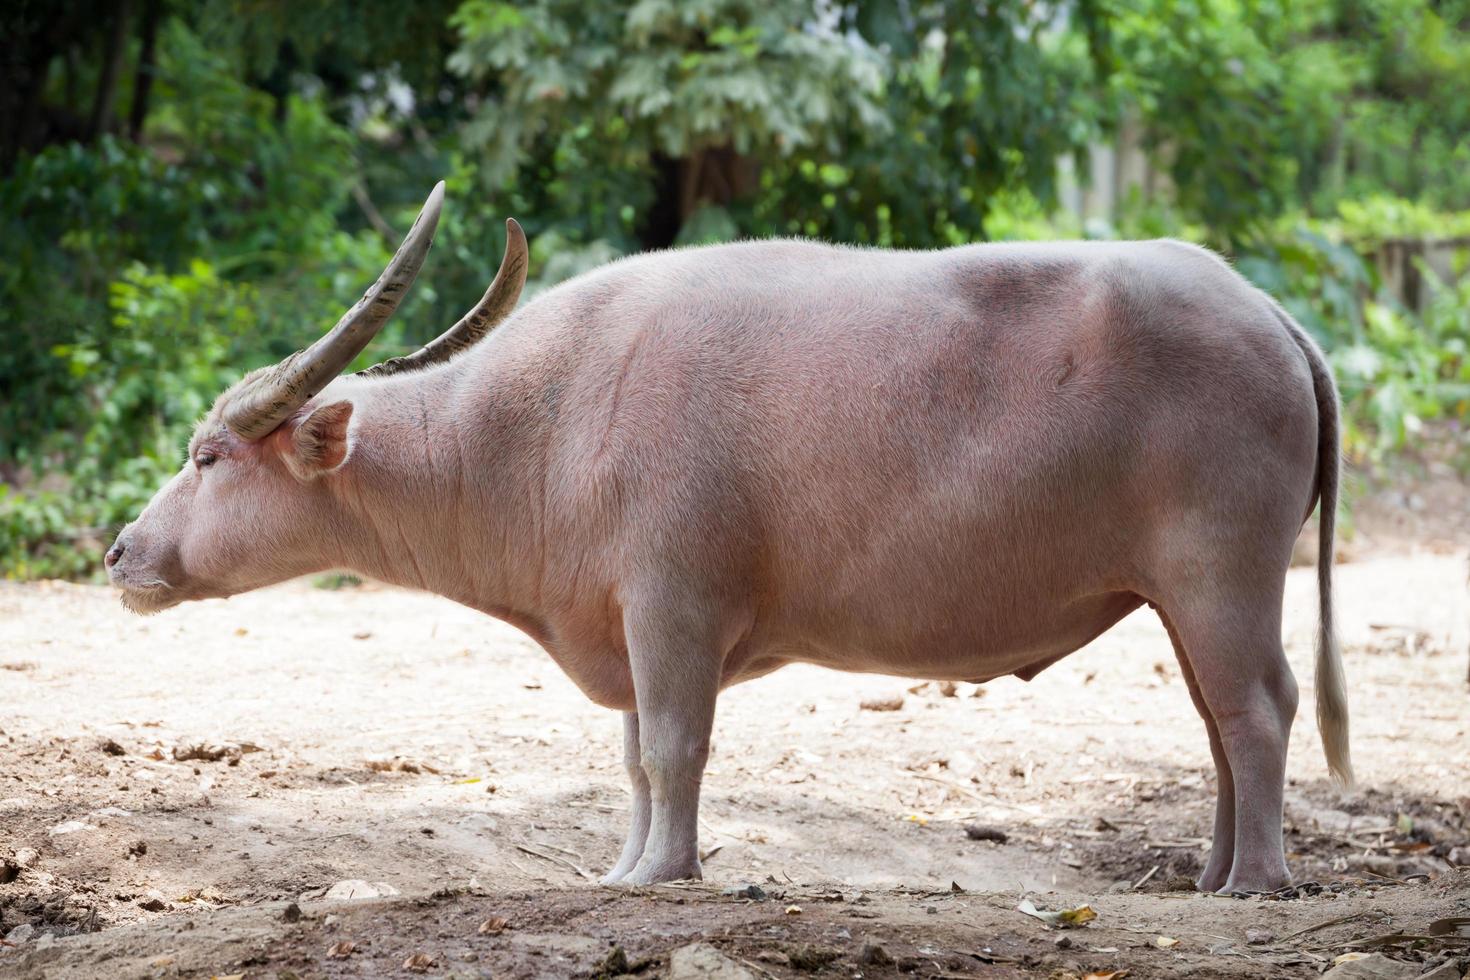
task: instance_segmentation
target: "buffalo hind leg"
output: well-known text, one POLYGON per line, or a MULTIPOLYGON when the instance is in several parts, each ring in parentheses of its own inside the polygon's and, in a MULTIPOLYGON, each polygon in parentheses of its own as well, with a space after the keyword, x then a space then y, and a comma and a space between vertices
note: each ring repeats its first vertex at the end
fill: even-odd
POLYGON ((698 851, 698 811, 701 782, 707 758, 722 665, 713 631, 699 614, 633 608, 625 611, 625 626, 637 705, 639 763, 647 781, 650 805, 648 833, 640 857, 622 881, 628 884, 645 884, 702 877, 698 851))
POLYGON ((1282 841, 1283 798, 1288 740, 1298 701, 1298 689, 1281 645, 1281 578, 1267 574, 1245 576, 1213 587, 1197 581, 1190 593, 1166 606, 1167 617, 1174 626, 1208 716, 1213 719, 1233 794, 1233 851, 1229 874, 1215 890, 1226 893, 1271 891, 1290 884, 1282 841))
POLYGON ((1170 639, 1193 703, 1204 722, 1217 775, 1217 796, 1211 849, 1208 861, 1196 884, 1200 891, 1214 892, 1224 888, 1232 867, 1235 847, 1235 805, 1233 779, 1218 727, 1203 697, 1178 633, 1162 610, 1157 610, 1170 639))
POLYGON ((600 880, 602 884, 612 884, 623 880, 636 866, 643 853, 650 825, 651 805, 649 782, 641 763, 638 717, 637 712, 625 712, 623 744, 625 765, 632 788, 629 831, 621 856, 612 870, 600 880))

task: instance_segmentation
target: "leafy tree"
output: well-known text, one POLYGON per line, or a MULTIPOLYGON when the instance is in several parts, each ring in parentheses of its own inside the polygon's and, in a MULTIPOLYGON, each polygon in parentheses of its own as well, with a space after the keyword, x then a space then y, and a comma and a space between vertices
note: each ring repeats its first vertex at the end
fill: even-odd
POLYGON ((554 179, 563 178, 562 214, 590 214, 589 236, 625 241, 631 230, 644 247, 668 246, 700 208, 746 204, 759 189, 760 163, 815 144, 836 151, 835 137, 845 123, 887 130, 878 99, 880 74, 878 55, 802 0, 640 0, 630 6, 550 0, 513 4, 496 0, 466 0, 452 18, 462 38, 450 67, 480 85, 483 99, 465 129, 466 146, 480 154, 480 176, 488 187, 499 186, 538 157, 554 179), (607 190, 631 191, 638 219, 605 203, 607 190), (576 181, 563 177, 576 166, 576 181))

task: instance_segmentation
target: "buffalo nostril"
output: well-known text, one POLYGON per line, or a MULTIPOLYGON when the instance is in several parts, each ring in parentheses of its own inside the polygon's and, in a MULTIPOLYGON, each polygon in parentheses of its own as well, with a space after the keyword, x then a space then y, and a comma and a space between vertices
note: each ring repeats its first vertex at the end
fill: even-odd
POLYGON ((104 557, 104 564, 106 568, 111 569, 123 555, 126 546, 119 542, 113 545, 106 553, 104 557))

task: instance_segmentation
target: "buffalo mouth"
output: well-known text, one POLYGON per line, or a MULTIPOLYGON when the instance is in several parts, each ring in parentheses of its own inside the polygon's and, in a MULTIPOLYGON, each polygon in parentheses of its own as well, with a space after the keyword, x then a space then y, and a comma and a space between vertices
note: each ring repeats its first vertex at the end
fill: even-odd
POLYGON ((140 615, 151 615, 165 610, 181 603, 188 598, 162 583, 144 586, 118 585, 120 602, 127 610, 140 615))

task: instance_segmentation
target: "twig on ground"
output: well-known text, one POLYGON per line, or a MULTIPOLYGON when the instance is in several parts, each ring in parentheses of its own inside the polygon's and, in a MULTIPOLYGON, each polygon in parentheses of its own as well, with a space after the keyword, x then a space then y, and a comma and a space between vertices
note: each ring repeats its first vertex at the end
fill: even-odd
POLYGON ((752 969, 761 975, 772 980, 782 980, 778 975, 766 970, 753 962, 742 957, 735 957, 739 962, 752 969))
POLYGON ((1370 915, 1386 915, 1379 910, 1371 909, 1331 919, 1330 919, 1282 937, 1276 943, 1280 943, 1324 929, 1337 925, 1343 924, 1370 915))
POLYGON ((523 852, 569 869, 580 876, 587 880, 597 880, 590 872, 571 861, 553 854, 549 854, 538 850, 526 844, 516 843, 514 847, 523 852))
POLYGON ((980 802, 987 804, 1015 810, 1039 818, 1043 815, 1035 808, 1022 804, 1016 804, 994 797, 987 796, 962 785, 946 779, 926 773, 914 772, 906 770, 899 770, 902 774, 918 779, 934 782, 947 787, 980 802))

